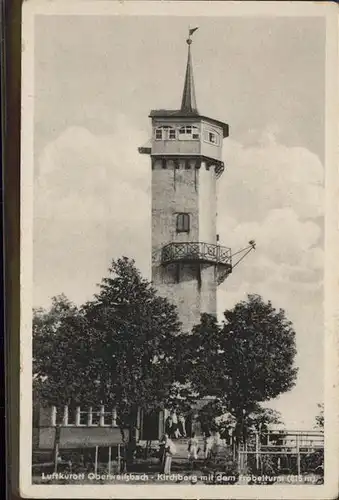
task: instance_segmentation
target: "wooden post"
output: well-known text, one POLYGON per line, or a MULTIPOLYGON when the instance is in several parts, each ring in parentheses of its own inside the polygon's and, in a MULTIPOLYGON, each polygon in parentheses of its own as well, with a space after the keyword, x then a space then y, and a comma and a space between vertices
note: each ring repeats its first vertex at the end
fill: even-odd
POLYGON ((120 474, 121 470, 121 455, 120 450, 121 452, 120 447, 122 445, 118 444, 118 454, 117 458, 118 466, 118 471, 120 474))
POLYGON ((57 472, 58 464, 59 448, 59 444, 57 443, 55 444, 54 455, 54 470, 55 474, 57 472))
POLYGON ((300 456, 300 448, 299 437, 297 433, 296 437, 296 441, 297 455, 297 475, 299 476, 301 471, 300 456))
POLYGON ((238 473, 242 473, 241 457, 241 449, 239 445, 238 447, 238 473))
POLYGON ((108 474, 111 474, 111 446, 109 446, 108 453, 108 474))
POLYGON ((136 420, 136 442, 140 439, 141 435, 140 430, 141 432, 141 409, 139 408, 137 409, 136 420))
POLYGON ((98 446, 96 446, 95 449, 95 474, 97 474, 98 468, 98 446))
POLYGON ((256 432, 256 463, 256 471, 258 474, 259 468, 259 434, 260 433, 256 432))
POLYGON ((61 429, 59 424, 57 424, 55 428, 54 445, 54 450, 53 448, 54 454, 54 472, 57 472, 57 465, 59 453, 59 447, 60 439, 61 429))

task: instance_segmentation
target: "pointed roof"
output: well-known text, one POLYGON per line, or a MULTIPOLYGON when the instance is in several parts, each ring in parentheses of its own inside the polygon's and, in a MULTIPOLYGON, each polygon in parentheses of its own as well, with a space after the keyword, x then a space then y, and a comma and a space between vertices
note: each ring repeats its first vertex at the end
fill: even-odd
MULTIPOLYGON (((182 98, 181 109, 171 110, 165 109, 151 110, 150 115, 149 116, 153 119, 161 119, 165 118, 166 120, 171 119, 175 120, 177 118, 195 120, 205 120, 222 128, 224 137, 228 137, 229 133, 229 127, 226 123, 204 115, 200 115, 197 108, 193 72, 192 58, 191 54, 192 34, 199 28, 196 27, 189 30, 189 35, 186 41, 188 48, 188 53, 185 78, 183 93, 182 98)), ((148 150, 148 148, 146 147, 140 149, 148 150)))
POLYGON ((188 50, 188 54, 186 70, 184 86, 181 107, 181 111, 189 113, 198 113, 197 108, 195 90, 193 73, 193 69, 191 53, 191 45, 192 41, 191 38, 187 38, 188 50))

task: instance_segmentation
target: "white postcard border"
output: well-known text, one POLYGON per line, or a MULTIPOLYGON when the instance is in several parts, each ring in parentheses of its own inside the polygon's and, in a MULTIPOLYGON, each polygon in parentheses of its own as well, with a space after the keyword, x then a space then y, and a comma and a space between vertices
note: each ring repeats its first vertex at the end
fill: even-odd
POLYGON ((338 279, 339 275, 338 252, 338 170, 337 166, 338 122, 336 111, 338 107, 338 25, 337 8, 334 3, 300 2, 199 2, 111 1, 52 1, 32 0, 23 4, 22 54, 21 206, 21 266, 20 270, 21 288, 20 306, 21 310, 20 405, 20 493, 23 497, 44 498, 160 498, 169 499, 196 498, 217 499, 221 498, 248 499, 264 498, 307 499, 317 499, 334 498, 338 492, 339 451, 338 440, 338 337, 339 315, 338 298, 339 293, 338 279), (325 346, 325 484, 314 486, 279 486, 264 488, 260 486, 218 486, 134 485, 33 485, 31 473, 32 427, 32 340, 31 336, 32 312, 33 222, 33 157, 34 103, 34 15, 72 15, 113 15, 230 16, 322 16, 326 18, 326 166, 326 170, 325 314, 326 320, 325 333, 326 337, 325 346))

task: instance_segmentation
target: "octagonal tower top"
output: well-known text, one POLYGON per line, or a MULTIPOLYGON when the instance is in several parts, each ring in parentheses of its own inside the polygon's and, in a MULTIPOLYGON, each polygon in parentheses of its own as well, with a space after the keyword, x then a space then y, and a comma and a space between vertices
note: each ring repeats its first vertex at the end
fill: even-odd
POLYGON ((184 156, 199 156, 209 158, 222 163, 222 145, 223 139, 229 135, 229 127, 227 123, 218 120, 199 113, 197 106, 193 72, 192 56, 191 51, 192 39, 192 35, 199 28, 191 28, 186 42, 188 49, 186 69, 181 104, 180 109, 171 110, 167 109, 163 109, 151 110, 149 117, 152 119, 152 138, 149 145, 139 148, 139 152, 143 154, 149 154, 153 157, 184 156))

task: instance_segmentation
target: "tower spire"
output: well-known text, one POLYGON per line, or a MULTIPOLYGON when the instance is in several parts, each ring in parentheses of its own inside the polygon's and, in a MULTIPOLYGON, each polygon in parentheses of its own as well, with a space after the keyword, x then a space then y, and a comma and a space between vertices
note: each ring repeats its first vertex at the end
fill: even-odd
POLYGON ((186 70, 184 86, 181 107, 181 111, 191 113, 197 113, 197 108, 194 82, 192 61, 191 52, 191 48, 192 40, 191 38, 193 34, 198 28, 198 27, 189 29, 189 35, 186 41, 188 48, 188 54, 186 70))

